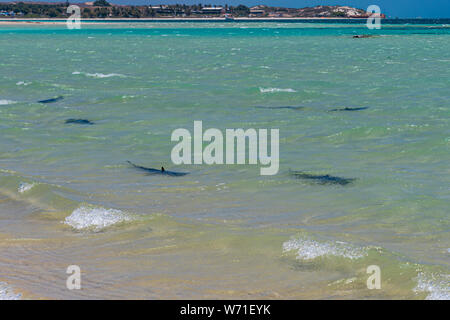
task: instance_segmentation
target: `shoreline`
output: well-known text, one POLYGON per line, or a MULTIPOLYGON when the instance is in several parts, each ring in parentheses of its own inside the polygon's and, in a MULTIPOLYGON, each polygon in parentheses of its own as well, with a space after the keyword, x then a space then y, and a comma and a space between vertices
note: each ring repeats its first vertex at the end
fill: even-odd
MULTIPOLYGON (((80 22, 85 25, 98 25, 136 23, 224 23, 265 23, 300 23, 304 22, 337 24, 341 23, 347 25, 366 25, 366 18, 313 18, 309 17, 283 18, 250 18, 244 17, 231 20, 223 18, 170 18, 91 18, 81 19, 80 22)), ((57 18, 0 18, 0 26, 23 25, 33 26, 40 25, 49 25, 60 26, 66 24, 69 19, 57 18)), ((418 25, 436 25, 443 24, 442 27, 450 27, 450 19, 445 18, 435 19, 411 19, 407 18, 397 19, 388 19, 384 18, 382 23, 386 26, 391 25, 403 24, 418 25), (413 22, 410 20, 416 20, 413 22)))
MULTIPOLYGON (((362 22, 367 20, 367 18, 342 18, 338 17, 334 18, 323 18, 301 17, 284 18, 280 17, 274 18, 252 18, 246 17, 230 19, 222 18, 176 18, 171 17, 167 18, 89 18, 81 19, 81 23, 89 23, 94 24, 102 22, 102 23, 139 22, 276 22, 299 21, 325 21, 329 20, 334 22, 339 21, 360 21, 362 22)), ((0 18, 0 25, 23 24, 41 24, 45 25, 60 24, 65 24, 68 19, 58 18, 0 18)))
MULTIPOLYGON (((276 20, 367 20, 367 18, 352 18, 332 17, 328 18, 312 17, 272 17, 274 18, 266 17, 261 18, 257 17, 241 17, 237 18, 229 19, 222 17, 201 17, 197 18, 169 17, 165 18, 161 17, 155 18, 114 18, 81 18, 81 20, 95 21, 122 20, 134 20, 138 21, 145 20, 153 21, 155 20, 170 21, 174 20, 187 21, 202 21, 206 20, 223 21, 248 21, 252 20, 256 21, 267 20, 271 21, 276 20)), ((24 21, 41 20, 56 21, 66 21, 68 18, 0 18, 0 21, 24 21)))

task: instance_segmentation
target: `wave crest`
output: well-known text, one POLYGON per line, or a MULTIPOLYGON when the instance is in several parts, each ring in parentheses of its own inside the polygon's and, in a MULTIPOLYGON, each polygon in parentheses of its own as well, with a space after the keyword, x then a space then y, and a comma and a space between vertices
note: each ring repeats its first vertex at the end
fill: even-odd
POLYGON ((303 238, 294 238, 290 240, 283 243, 283 251, 286 252, 293 251, 297 251, 297 259, 304 260, 311 260, 319 257, 326 256, 335 256, 342 257, 350 259, 358 259, 367 256, 367 251, 365 248, 355 247, 347 243, 343 242, 319 242, 314 240, 303 238))

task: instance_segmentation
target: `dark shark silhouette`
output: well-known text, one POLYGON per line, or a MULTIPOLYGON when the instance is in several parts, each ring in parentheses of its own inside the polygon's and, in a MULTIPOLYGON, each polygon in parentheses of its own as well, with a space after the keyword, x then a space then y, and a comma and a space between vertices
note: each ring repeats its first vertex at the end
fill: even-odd
POLYGON ((356 107, 354 108, 350 107, 346 107, 344 108, 338 108, 329 110, 329 112, 342 111, 359 111, 368 109, 368 107, 356 107))
POLYGON ((83 119, 68 119, 64 122, 67 124, 76 124, 89 125, 93 125, 94 123, 89 120, 83 119))
POLYGON ((161 169, 159 169, 149 168, 137 165, 129 161, 126 161, 135 168, 139 170, 143 171, 150 175, 157 174, 172 176, 183 176, 188 174, 189 173, 182 172, 178 172, 168 171, 163 168, 165 167, 161 167, 161 169))
POLYGON ((373 35, 364 34, 362 35, 354 35, 353 38, 367 38, 376 37, 373 35))
POLYGON ((352 183, 355 179, 351 178, 345 178, 328 175, 319 175, 306 173, 299 171, 290 171, 290 174, 294 177, 298 179, 309 180, 313 181, 319 184, 325 185, 329 184, 338 185, 347 185, 352 183))
POLYGON ((61 100, 65 98, 62 96, 57 96, 59 97, 49 99, 43 100, 38 101, 38 103, 48 104, 49 103, 53 103, 61 100))

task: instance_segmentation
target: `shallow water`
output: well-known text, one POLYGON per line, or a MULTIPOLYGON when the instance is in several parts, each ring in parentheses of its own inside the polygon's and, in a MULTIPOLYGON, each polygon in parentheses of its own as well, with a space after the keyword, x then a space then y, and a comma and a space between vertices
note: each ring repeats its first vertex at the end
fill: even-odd
POLYGON ((449 214, 450 110, 450 28, 440 25, 386 25, 379 31, 369 31, 362 25, 295 23, 129 23, 123 24, 83 25, 81 30, 68 30, 61 26, 0 26, 0 283, 0 297, 34 298, 331 298, 364 298, 449 299, 450 262, 449 214), (173 165, 170 159, 172 130, 180 127, 193 131, 193 120, 203 120, 203 128, 278 128, 280 132, 280 172, 274 176, 260 176, 259 166, 237 165, 173 165), (322 184, 291 177, 289 170, 353 179, 349 185, 322 184), (148 167, 164 168, 191 173, 183 177, 148 176, 132 168, 126 160, 148 167), (78 264, 82 271, 82 291, 66 289, 66 267, 78 264), (367 290, 366 267, 378 264, 382 273, 382 290, 367 290), (96 125, 65 124, 66 119, 88 119, 96 125), (380 37, 353 40, 352 35, 371 33, 380 37), (360 111, 328 112, 334 109, 368 107, 360 111), (65 98, 48 104, 36 102, 60 96, 65 98))

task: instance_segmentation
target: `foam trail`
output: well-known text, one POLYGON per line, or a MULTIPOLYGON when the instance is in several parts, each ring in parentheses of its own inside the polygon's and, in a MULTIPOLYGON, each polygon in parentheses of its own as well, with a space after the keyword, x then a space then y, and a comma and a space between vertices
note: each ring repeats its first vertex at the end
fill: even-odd
POLYGON ((418 274, 418 281, 417 285, 414 290, 416 292, 429 292, 425 300, 450 300, 450 275, 438 275, 434 274, 428 275, 422 272, 418 274))
POLYGON ((71 74, 76 75, 82 74, 89 77, 100 78, 118 77, 126 77, 125 75, 114 73, 107 74, 99 73, 87 73, 75 71, 71 74))
POLYGON ((16 101, 1 99, 0 101, 0 105, 7 105, 16 103, 16 101))
POLYGON ((95 207, 81 206, 73 211, 71 215, 65 218, 64 223, 74 228, 80 230, 93 228, 96 232, 102 229, 121 222, 128 221, 132 220, 129 215, 119 210, 102 208, 103 207, 95 207))
POLYGON ((4 282, 0 282, 0 300, 20 300, 22 296, 20 293, 16 293, 5 283, 4 282))
POLYGON ((284 243, 283 244, 283 251, 286 252, 293 251, 297 251, 297 259, 304 260, 311 260, 319 257, 326 256, 335 256, 342 257, 350 259, 358 259, 363 257, 367 255, 366 249, 364 248, 355 247, 343 242, 319 242, 314 240, 303 238, 294 238, 284 243))
POLYGON ((293 93, 297 92, 296 90, 289 88, 285 89, 279 88, 262 88, 260 87, 259 89, 261 93, 271 93, 284 92, 293 93))

